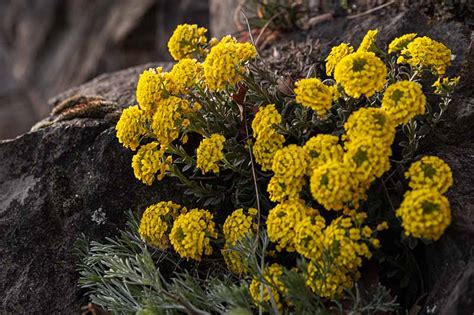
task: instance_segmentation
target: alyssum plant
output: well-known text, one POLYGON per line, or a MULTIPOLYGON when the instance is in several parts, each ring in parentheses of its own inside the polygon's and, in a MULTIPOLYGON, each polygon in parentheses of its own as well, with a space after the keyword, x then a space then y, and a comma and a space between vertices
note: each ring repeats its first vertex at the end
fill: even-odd
POLYGON ((415 264, 411 250, 418 240, 437 241, 451 222, 450 204, 444 194, 453 183, 450 167, 436 156, 416 157, 418 143, 439 124, 459 78, 444 77, 451 60, 451 52, 446 46, 427 37, 407 34, 395 39, 383 50, 376 45, 377 30, 369 31, 357 49, 346 43, 333 47, 326 60, 326 79, 303 78, 284 91, 251 43, 240 43, 230 36, 207 41, 205 28, 184 24, 177 27, 168 44, 169 52, 177 62, 168 73, 159 68, 146 70, 140 76, 136 93, 138 105, 124 110, 116 126, 118 139, 125 147, 136 151, 131 164, 137 179, 148 185, 167 176, 177 177, 196 205, 192 210, 168 200, 150 205, 137 222, 131 218, 129 230, 103 244, 82 242, 81 285, 89 290, 92 302, 116 313, 163 314, 185 313, 192 314, 226 313, 233 314, 269 313, 276 314, 374 313, 395 311, 399 306, 391 292, 378 282, 395 277, 406 280, 416 268, 400 267, 401 256, 415 264), (376 280, 368 284, 361 269, 374 256, 379 266, 376 280), (433 93, 435 102, 428 103, 424 93, 433 93), (393 255, 394 248, 405 255, 393 255))

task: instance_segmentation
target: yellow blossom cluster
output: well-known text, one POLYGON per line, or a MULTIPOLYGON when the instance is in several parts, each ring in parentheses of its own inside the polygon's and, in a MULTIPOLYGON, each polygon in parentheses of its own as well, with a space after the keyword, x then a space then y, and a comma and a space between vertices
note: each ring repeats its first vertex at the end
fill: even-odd
POLYGON ((400 53, 397 63, 407 63, 414 67, 419 67, 428 68, 434 71, 439 76, 444 76, 446 69, 451 63, 451 51, 445 45, 425 36, 413 39, 400 53))
POLYGON ((314 169, 310 179, 310 187, 311 193, 314 199, 328 210, 342 210, 349 206, 357 207, 361 194, 359 184, 348 167, 343 163, 335 161, 329 161, 314 169))
POLYGON ((221 251, 228 268, 237 275, 244 275, 247 271, 245 265, 240 255, 232 249, 238 241, 250 234, 255 233, 257 226, 256 221, 257 209, 251 208, 247 210, 249 214, 245 214, 243 209, 237 209, 230 215, 226 219, 223 226, 223 232, 225 240, 224 248, 221 251))
POLYGON ((379 241, 373 235, 372 229, 367 226, 359 225, 363 222, 355 222, 352 218, 342 216, 333 220, 324 230, 319 239, 319 244, 318 248, 322 252, 312 255, 318 258, 324 255, 325 259, 312 259, 308 267, 307 285, 317 294, 323 297, 330 298, 340 297, 343 292, 344 288, 350 289, 359 276, 358 270, 362 264, 362 258, 370 259, 372 256, 368 244, 370 244, 375 247, 379 247, 379 241))
POLYGON ((459 75, 458 77, 449 78, 447 77, 443 77, 445 78, 440 77, 433 83, 432 87, 436 88, 435 89, 434 93, 437 94, 444 94, 444 93, 448 94, 453 92, 455 87, 459 84, 460 79, 459 75))
POLYGON ((409 185, 412 189, 431 188, 435 189, 444 194, 453 184, 453 179, 451 170, 448 164, 441 159, 435 156, 425 156, 418 161, 413 163, 405 174, 406 178, 409 179, 409 185))
POLYGON ((397 125, 409 123, 408 122, 412 119, 417 116, 425 113, 426 109, 426 98, 419 83, 411 81, 399 81, 388 86, 384 94, 381 108, 385 110, 390 115, 397 125))
POLYGON ((413 163, 405 174, 409 181, 409 185, 413 190, 405 193, 404 199, 398 210, 396 211, 396 215, 401 218, 405 234, 420 238, 438 240, 444 232, 451 221, 451 212, 449 203, 447 199, 443 194, 451 187, 453 180, 450 167, 441 159, 435 156, 425 156, 420 160, 413 163))
POLYGON ((403 227, 406 235, 411 235, 414 237, 435 240, 439 239, 451 222, 451 212, 449 203, 446 197, 441 194, 436 188, 422 188, 420 189, 412 190, 405 193, 403 201, 397 210, 396 215, 401 218, 403 227))
POLYGON ((329 77, 330 76, 332 75, 337 64, 342 58, 354 52, 354 48, 348 44, 344 43, 341 43, 341 44, 332 48, 328 56, 325 61, 326 61, 325 68, 326 66, 326 73, 329 77))
POLYGON ((203 46, 207 43, 207 39, 205 36, 207 29, 203 27, 199 27, 195 24, 192 25, 188 24, 181 24, 183 25, 178 25, 170 38, 168 42, 168 49, 171 55, 174 59, 178 61, 187 58, 191 58, 195 52, 200 52, 203 48, 203 46))
POLYGON ((364 37, 358 49, 357 48, 357 52, 376 52, 377 49, 376 44, 376 37, 378 33, 378 30, 369 30, 364 37))
POLYGON ((186 208, 169 201, 167 202, 162 202, 149 206, 144 212, 140 221, 139 232, 141 237, 149 244, 162 250, 167 250, 170 246, 169 238, 168 236, 171 230, 173 220, 175 220, 180 214, 188 212, 186 208))
POLYGON ((308 156, 306 152, 302 147, 292 144, 277 151, 274 156, 272 166, 272 170, 275 174, 272 178, 267 189, 270 195, 271 200, 280 202, 288 198, 297 197, 302 188, 304 182, 304 178, 308 164, 308 156))
POLYGON ((165 73, 163 73, 162 68, 158 67, 159 68, 151 68, 142 72, 144 73, 140 74, 138 81, 136 92, 136 98, 139 105, 141 109, 145 111, 150 116, 154 114, 157 108, 158 104, 161 99, 165 97, 166 92, 165 85, 165 73))
POLYGON ((186 93, 187 90, 197 85, 202 78, 203 72, 203 66, 195 59, 184 58, 186 59, 182 59, 172 67, 171 71, 167 74, 166 79, 167 79, 166 83, 167 91, 172 94, 177 95, 186 93))
POLYGON ((343 87, 346 94, 355 98, 359 98, 363 95, 369 97, 382 90, 387 80, 387 69, 382 60, 370 52, 359 51, 348 55, 341 59, 336 65, 334 73, 334 79, 343 87))
POLYGON ((308 175, 312 175, 312 170, 325 163, 329 161, 342 161, 343 156, 344 152, 342 147, 339 143, 339 137, 333 135, 325 134, 319 134, 312 137, 307 141, 303 147, 307 154, 309 159, 308 175))
POLYGON ((287 290, 284 285, 280 278, 283 274, 283 269, 281 265, 274 263, 264 269, 263 274, 263 281, 255 276, 252 280, 249 286, 249 291, 252 298, 256 305, 259 305, 265 303, 271 303, 272 299, 275 302, 278 309, 282 309, 283 305, 283 297, 287 290))
POLYGON ((183 258, 200 261, 203 255, 211 255, 213 251, 210 241, 217 238, 217 233, 214 221, 213 220, 213 216, 209 211, 200 209, 193 209, 188 212, 180 215, 175 220, 169 237, 171 244, 176 252, 183 258))
POLYGON ((203 64, 205 81, 206 85, 212 91, 221 91, 240 82, 241 78, 241 74, 244 69, 242 66, 244 62, 248 61, 256 56, 256 49, 251 43, 237 43, 236 40, 229 36, 225 36, 219 43, 212 47, 203 64))
POLYGON ((370 138, 374 141, 380 142, 389 147, 393 143, 395 136, 395 123, 390 115, 382 109, 378 108, 360 108, 360 109, 352 113, 344 125, 345 133, 342 137, 346 145, 351 143, 353 139, 364 137, 370 138))
POLYGON ((321 215, 317 214, 316 215, 306 216, 296 225, 295 232, 295 238, 294 242, 296 251, 300 254, 308 259, 313 260, 318 260, 321 258, 323 249, 322 250, 323 240, 323 231, 326 226, 326 221, 321 215))
POLYGON ((133 168, 135 177, 140 180, 145 184, 150 185, 155 181, 155 175, 157 179, 160 180, 165 176, 165 173, 169 168, 172 162, 172 156, 165 157, 163 148, 159 144, 158 142, 151 142, 151 143, 141 146, 138 151, 133 157, 132 162, 132 168, 133 168), (159 174, 156 176, 157 172, 159 174))
POLYGON ((145 127, 146 123, 146 116, 144 112, 136 106, 132 106, 123 110, 122 114, 119 120, 116 125, 117 137, 119 141, 123 146, 135 151, 139 145, 140 141, 147 131, 145 127))
POLYGON ((153 116, 151 127, 155 137, 161 144, 164 147, 179 137, 180 127, 186 124, 187 119, 182 116, 189 108, 189 101, 173 96, 171 96, 159 102, 159 108, 153 116))
POLYGON ((275 243, 277 250, 281 251, 284 249, 289 252, 293 252, 295 249, 295 245, 296 227, 303 219, 309 216, 313 216, 318 214, 317 210, 311 208, 305 205, 304 200, 295 199, 291 199, 278 204, 274 208, 270 210, 266 222, 268 235, 270 240, 275 243))
POLYGON ((317 78, 308 78, 299 80, 295 85, 296 87, 294 91, 295 97, 296 102, 306 107, 308 107, 314 110, 319 118, 324 119, 327 113, 331 107, 333 98, 333 94, 330 88, 324 84, 317 78))
POLYGON ((219 167, 218 162, 224 158, 224 154, 223 151, 224 147, 225 137, 219 134, 213 134, 209 137, 204 139, 200 142, 199 146, 196 151, 197 153, 197 160, 196 165, 204 174, 208 172, 219 173, 219 167))
POLYGON ((278 133, 275 126, 282 122, 282 118, 274 104, 270 104, 263 107, 260 107, 252 122, 253 135, 256 140, 252 149, 256 162, 261 166, 264 171, 271 169, 273 163, 273 159, 276 152, 283 147, 285 140, 284 136, 278 133))
POLYGON ((388 52, 389 54, 403 50, 417 35, 416 33, 410 33, 403 35, 394 39, 389 45, 388 48, 388 52))

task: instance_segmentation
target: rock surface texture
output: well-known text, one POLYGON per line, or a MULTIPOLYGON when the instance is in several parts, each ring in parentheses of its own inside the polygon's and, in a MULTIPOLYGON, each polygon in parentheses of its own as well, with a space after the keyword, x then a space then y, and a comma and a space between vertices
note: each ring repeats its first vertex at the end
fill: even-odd
MULTIPOLYGON (((158 200, 169 199, 181 201, 176 185, 167 180, 148 187, 135 180, 130 164, 132 152, 124 149, 116 140, 114 126, 119 111, 112 109, 99 115, 81 112, 81 117, 54 122, 54 116, 43 121, 32 131, 12 140, 0 142, 0 211, 0 314, 76 314, 86 302, 77 286, 76 262, 71 253, 72 244, 82 232, 95 239, 111 234, 123 226, 126 211, 144 207, 158 200), (106 214, 105 224, 98 224, 92 220, 93 212, 106 214)), ((464 73, 461 87, 447 114, 442 130, 443 138, 431 136, 420 151, 438 155, 452 166, 455 182, 449 193, 453 214, 453 223, 440 241, 426 247, 421 267, 425 276, 428 297, 422 312, 428 314, 471 314, 474 310, 474 193, 473 189, 474 167, 474 129, 474 95, 472 90, 474 67, 474 43, 471 31, 460 23, 433 24, 417 12, 407 12, 394 16, 371 16, 350 21, 339 19, 316 26, 304 36, 298 35, 290 36, 296 43, 284 42, 277 43, 266 54, 271 56, 270 65, 290 65, 305 75, 308 59, 298 65, 298 60, 289 60, 299 54, 285 54, 289 46, 301 47, 302 55, 308 45, 321 52, 313 61, 323 58, 331 46, 342 41, 350 41, 356 45, 368 29, 379 28, 381 42, 386 42, 403 33, 412 32, 430 36, 447 44, 456 56, 452 69, 452 74, 464 73)), ((88 83, 70 90, 54 98, 50 104, 54 106, 73 96, 100 97, 114 104, 119 109, 133 104, 135 86, 138 74, 149 65, 101 76, 88 83)))

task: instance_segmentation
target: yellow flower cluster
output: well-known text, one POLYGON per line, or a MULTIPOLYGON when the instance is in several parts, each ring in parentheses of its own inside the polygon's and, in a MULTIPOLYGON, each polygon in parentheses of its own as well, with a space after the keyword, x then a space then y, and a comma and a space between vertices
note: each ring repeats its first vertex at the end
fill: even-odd
POLYGON ((275 125, 281 124, 282 118, 280 114, 273 103, 259 108, 252 122, 252 126, 253 134, 254 138, 258 139, 265 138, 275 133, 275 125))
POLYGON ((403 50, 417 35, 416 33, 409 33, 402 36, 396 38, 389 44, 388 49, 388 53, 390 54, 399 51, 403 50))
POLYGON ((444 45, 428 37, 418 37, 409 42, 405 48, 401 52, 401 54, 397 61, 399 63, 407 63, 414 67, 420 67, 429 68, 436 72, 438 76, 444 76, 446 69, 451 63, 451 50, 444 45))
POLYGON ((181 24, 183 25, 178 25, 170 38, 168 42, 168 49, 171 55, 174 59, 178 61, 182 59, 188 58, 192 58, 193 54, 201 51, 203 46, 207 43, 207 39, 205 36, 207 29, 203 27, 199 27, 195 24, 191 25, 187 24, 181 24))
POLYGON ((321 238, 319 247, 322 252, 314 256, 319 257, 324 254, 325 259, 312 259, 308 267, 308 272, 307 285, 317 294, 323 297, 330 298, 338 297, 342 295, 344 288, 350 289, 359 276, 358 268, 362 266, 362 258, 370 259, 372 255, 367 244, 371 244, 377 248, 380 242, 372 236, 373 230, 367 226, 362 227, 349 217, 341 217, 334 219, 328 227, 324 230, 321 238))
POLYGON ((448 200, 435 188, 424 188, 405 192, 404 199, 396 213, 397 216, 401 218, 403 227, 406 235, 411 235, 414 237, 434 240, 438 240, 451 222, 451 212, 448 200))
POLYGON ((140 180, 145 184, 152 185, 155 179, 155 175, 159 172, 158 176, 156 177, 159 181, 165 176, 165 172, 168 171, 171 164, 172 163, 171 156, 165 157, 164 154, 164 149, 160 147, 158 142, 151 142, 151 143, 141 146, 136 154, 132 157, 132 168, 133 168, 135 177, 140 180))
POLYGON ((255 159, 258 164, 261 165, 263 172, 271 169, 275 152, 282 148, 285 141, 283 135, 277 133, 275 125, 282 123, 282 118, 273 103, 264 107, 260 107, 252 122, 253 135, 256 141, 252 148, 255 159))
POLYGON ((272 166, 272 170, 275 174, 272 178, 267 189, 270 195, 271 200, 280 202, 288 198, 297 197, 304 183, 304 178, 308 164, 308 157, 306 152, 302 147, 292 144, 277 151, 274 156, 272 166))
POLYGON ((282 251, 284 249, 289 252, 295 251, 295 245, 296 227, 302 220, 308 216, 313 216, 318 214, 316 210, 306 206, 302 200, 296 199, 291 199, 278 204, 272 209, 270 210, 266 221, 268 237, 272 242, 276 243, 276 247, 278 251, 282 251))
POLYGON ((349 206, 358 206, 358 202, 361 195, 358 182, 346 165, 340 162, 334 161, 329 161, 314 169, 310 181, 310 187, 311 193, 314 199, 328 210, 341 210, 346 208, 349 206))
POLYGON ((317 215, 307 216, 302 219, 296 226, 295 231, 296 233, 294 242, 296 251, 300 254, 308 259, 313 260, 319 260, 322 254, 323 236, 323 231, 326 226, 325 218, 318 214, 317 215))
POLYGON ((433 83, 432 87, 436 87, 434 93, 437 94, 451 93, 453 92, 455 87, 459 84, 460 78, 459 76, 457 77, 450 78, 446 77, 442 78, 440 77, 433 83))
POLYGON ((344 156, 344 162, 351 171, 353 175, 359 182, 363 188, 368 188, 375 178, 381 177, 384 173, 390 169, 390 163, 389 158, 392 152, 390 147, 382 143, 375 141, 368 137, 362 137, 354 140, 347 147, 347 151, 344 156))
POLYGON ((174 95, 183 94, 189 89, 197 85, 202 78, 203 68, 202 64, 195 59, 184 58, 180 60, 177 64, 176 63, 168 74, 167 72, 167 77, 168 81, 166 85, 168 92, 174 94, 174 95))
POLYGON ((453 179, 451 170, 448 164, 441 159, 435 156, 425 156, 418 161, 412 164, 409 169, 405 174, 405 176, 409 181, 409 186, 413 189, 432 188, 437 190, 441 193, 445 193, 453 184, 453 179))
POLYGON ((357 52, 374 52, 377 50, 376 43, 376 37, 378 33, 378 30, 369 30, 365 36, 364 37, 358 49, 357 48, 357 52))
POLYGON ((180 214, 188 212, 186 208, 169 201, 167 202, 160 202, 148 207, 143 214, 140 222, 139 231, 141 237, 149 244, 162 250, 165 250, 169 248, 170 244, 168 236, 171 230, 172 223, 180 214))
POLYGON ((333 96, 331 89, 316 78, 308 78, 299 80, 295 85, 296 87, 294 91, 295 95, 296 102, 306 107, 313 109, 317 114, 319 118, 324 119, 327 113, 330 109, 332 104, 333 96))
POLYGON ((160 142, 163 147, 167 147, 169 143, 170 143, 179 137, 180 127, 186 124, 186 119, 182 116, 189 111, 189 101, 173 96, 169 97, 164 99, 159 102, 159 108, 153 116, 151 127, 156 138, 160 142))
POLYGON ((312 170, 325 163, 329 161, 341 161, 344 153, 343 149, 339 143, 339 137, 333 135, 325 134, 319 134, 315 136, 310 138, 305 144, 303 148, 307 153, 309 160, 308 175, 312 175, 312 170))
POLYGON ((277 304, 278 309, 282 309, 283 305, 282 297, 286 292, 287 290, 284 285, 280 278, 283 274, 283 267, 275 263, 264 269, 263 274, 263 283, 258 277, 254 277, 249 286, 249 291, 252 298, 256 305, 259 305, 263 303, 271 303, 271 299, 277 304), (263 296, 261 296, 262 290, 263 292, 263 296))
POLYGON ((119 141, 123 146, 129 148, 133 151, 138 147, 142 138, 147 132, 145 127, 146 121, 146 117, 145 113, 136 106, 132 106, 123 110, 122 114, 116 126, 116 134, 119 141))
POLYGON ((244 209, 237 209, 229 216, 226 219, 223 226, 223 230, 225 241, 224 247, 221 252, 229 269, 237 275, 244 275, 247 271, 240 255, 231 249, 237 244, 237 242, 245 237, 249 234, 254 234, 257 228, 256 220, 257 210, 251 207, 248 211, 248 215, 244 213, 244 209))
POLYGON ((387 69, 384 63, 374 53, 361 51, 350 54, 345 57, 335 66, 334 77, 337 83, 341 84, 346 94, 357 99, 363 95, 369 97, 382 90, 387 80, 387 69))
POLYGON ((328 56, 325 61, 326 61, 326 73, 329 77, 330 76, 332 75, 336 66, 341 59, 346 56, 354 52, 354 51, 353 47, 348 44, 344 43, 341 43, 341 44, 332 48, 328 56))
POLYGON ((161 67, 157 68, 151 68, 143 72, 139 77, 138 84, 137 82, 136 97, 137 101, 141 109, 145 111, 150 117, 156 111, 158 104, 161 99, 165 97, 165 76, 163 72, 161 67))
POLYGON ((219 167, 218 162, 222 160, 224 157, 223 151, 224 147, 225 137, 219 134, 213 134, 208 138, 202 140, 197 149, 197 161, 196 165, 204 174, 208 172, 219 173, 219 167))
POLYGON ((203 64, 205 81, 208 88, 212 91, 221 91, 226 89, 226 87, 234 85, 241 81, 241 73, 244 69, 241 64, 256 57, 256 49, 251 43, 237 43, 231 36, 226 36, 216 45, 212 47, 203 64))
POLYGON ((360 109, 352 113, 344 125, 344 128, 346 132, 343 136, 343 140, 345 140, 347 145, 354 139, 365 137, 371 138, 373 141, 377 141, 389 147, 393 143, 395 136, 395 123, 388 113, 382 109, 378 108, 360 108, 360 109))
POLYGON ((420 84, 410 81, 400 81, 390 85, 386 90, 382 102, 382 108, 390 115, 397 125, 405 124, 418 115, 424 114, 426 110, 426 98, 421 88, 420 84))
POLYGON ((209 240, 217 238, 217 232, 213 220, 213 216, 208 210, 193 209, 188 212, 180 215, 175 220, 169 237, 171 244, 177 253, 183 258, 200 261, 203 255, 212 255, 213 250, 209 240))

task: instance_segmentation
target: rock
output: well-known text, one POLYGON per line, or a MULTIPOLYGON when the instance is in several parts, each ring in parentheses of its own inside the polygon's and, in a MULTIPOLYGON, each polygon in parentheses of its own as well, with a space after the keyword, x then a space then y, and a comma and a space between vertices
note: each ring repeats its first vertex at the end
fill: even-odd
MULTIPOLYGON (((0 314, 79 314, 81 305, 88 304, 77 284, 78 275, 75 271, 77 261, 72 254, 73 244, 82 232, 95 240, 113 234, 124 225, 126 211, 141 209, 154 202, 165 199, 180 201, 179 190, 173 182, 167 179, 150 187, 142 184, 134 178, 131 163, 132 152, 122 147, 116 139, 113 122, 101 119, 89 119, 85 118, 58 122, 11 140, 0 142, 0 206, 0 314), (105 223, 99 224, 92 219, 94 212, 96 217, 105 216, 105 223)), ((82 86, 77 87, 54 98, 59 100, 73 94, 100 95, 124 107, 134 103, 134 91, 138 73, 150 64, 116 73, 104 75, 82 86)))

